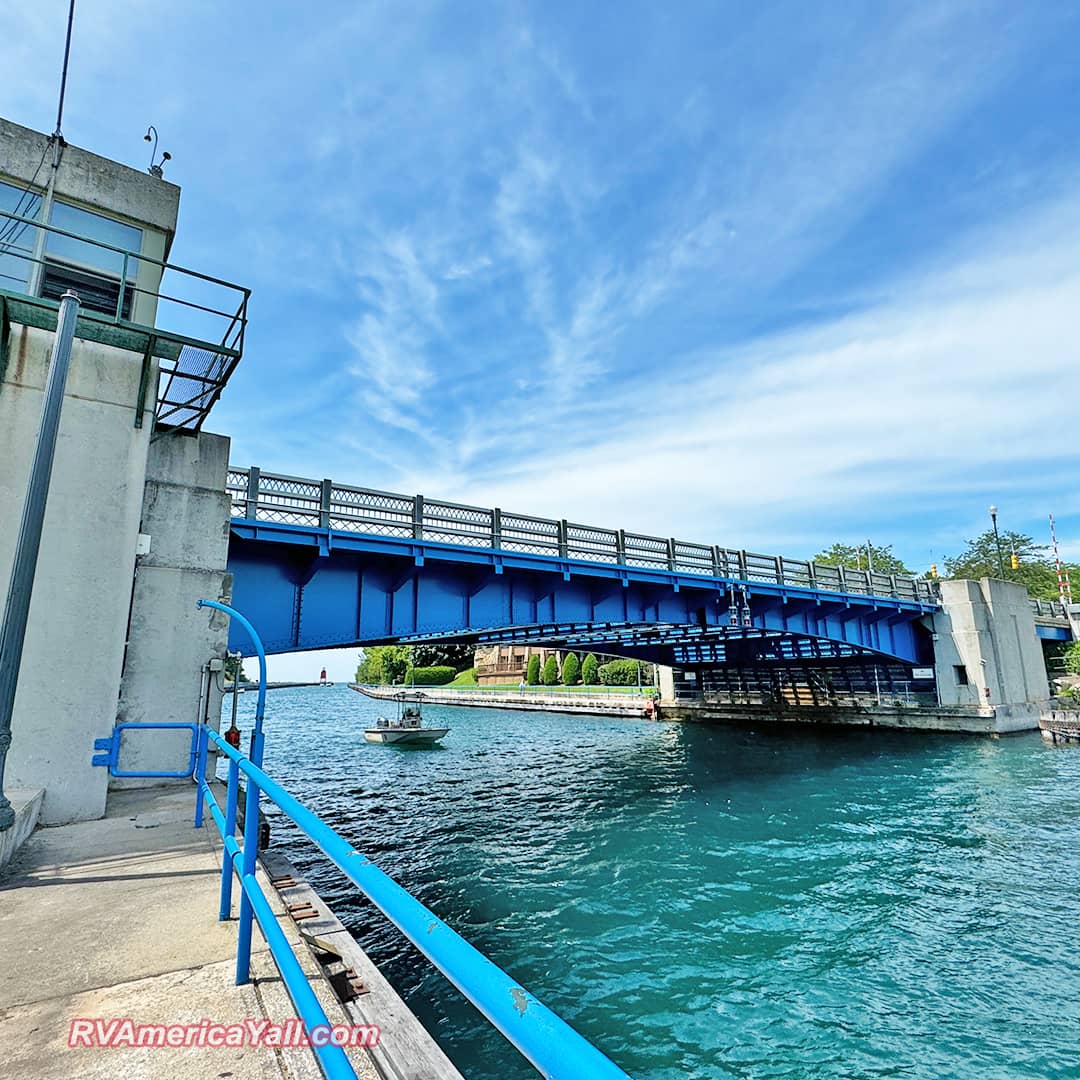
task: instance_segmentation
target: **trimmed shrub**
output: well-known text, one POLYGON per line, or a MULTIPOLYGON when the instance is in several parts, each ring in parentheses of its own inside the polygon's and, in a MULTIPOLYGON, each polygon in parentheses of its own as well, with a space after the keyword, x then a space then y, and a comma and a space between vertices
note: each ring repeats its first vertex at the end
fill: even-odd
POLYGON ((575 686, 579 680, 580 665, 577 656, 571 652, 565 658, 563 662, 562 675, 562 683, 567 686, 575 686))
POLYGON ((626 686, 637 685, 639 665, 642 673, 642 679, 644 683, 645 670, 646 666, 638 661, 630 659, 623 659, 610 662, 600 666, 598 670, 601 683, 605 685, 613 685, 626 686))
POLYGON ((549 655, 543 666, 541 681, 546 686, 553 686, 558 684, 559 680, 558 664, 555 655, 549 655))
POLYGON ((526 681, 528 685, 533 686, 539 685, 540 681, 540 657, 536 654, 532 654, 528 662, 526 676, 526 681))
POLYGON ((595 656, 590 653, 586 657, 583 663, 581 671, 582 682, 586 685, 596 685, 598 682, 598 662, 595 656))
POLYGON ((418 667, 409 669, 405 682, 412 685, 431 686, 444 685, 453 681, 457 674, 454 667, 438 665, 440 666, 418 667))

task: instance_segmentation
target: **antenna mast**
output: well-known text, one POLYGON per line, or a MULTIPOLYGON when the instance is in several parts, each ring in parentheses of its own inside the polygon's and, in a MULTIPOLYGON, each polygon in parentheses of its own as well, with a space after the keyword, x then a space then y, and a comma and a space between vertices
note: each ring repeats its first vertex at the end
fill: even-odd
POLYGON ((69 63, 75 4, 75 0, 70 0, 64 56, 59 97, 57 118, 54 138, 62 139, 62 116, 63 112, 69 63))
MULTIPOLYGON (((39 220, 46 223, 50 221, 58 171, 65 144, 61 129, 69 63, 75 5, 75 0, 70 0, 56 124, 56 128, 49 141, 52 151, 52 161, 48 180, 39 211, 39 220)), ((33 251, 29 289, 31 295, 40 295, 44 265, 45 230, 37 229, 33 251)))

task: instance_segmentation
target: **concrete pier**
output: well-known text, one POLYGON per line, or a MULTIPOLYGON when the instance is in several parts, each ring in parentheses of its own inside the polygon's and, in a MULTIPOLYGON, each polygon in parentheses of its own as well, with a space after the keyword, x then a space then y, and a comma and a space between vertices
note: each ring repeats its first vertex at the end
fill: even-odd
POLYGON ((1034 730, 1039 726, 1040 708, 1033 705, 999 706, 908 706, 897 704, 798 705, 794 706, 783 703, 696 701, 681 700, 662 704, 660 719, 707 723, 734 723, 848 726, 975 735, 1002 735, 1034 730))

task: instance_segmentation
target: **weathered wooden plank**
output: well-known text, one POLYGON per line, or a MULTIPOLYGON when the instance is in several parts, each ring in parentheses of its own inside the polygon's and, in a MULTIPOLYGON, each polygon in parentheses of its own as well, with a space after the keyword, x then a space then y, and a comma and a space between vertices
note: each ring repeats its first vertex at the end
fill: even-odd
MULTIPOLYGON (((370 1051, 375 1066, 386 1080, 465 1080, 460 1073, 363 950, 310 884, 300 876, 287 857, 270 850, 261 853, 261 861, 287 909, 292 913, 300 933, 325 969, 325 953, 338 958, 346 969, 351 969, 361 986, 359 995, 342 1003, 353 1023, 377 1026, 381 1032, 379 1045, 370 1051)), ((327 975, 332 984, 344 982, 335 972, 327 975)))

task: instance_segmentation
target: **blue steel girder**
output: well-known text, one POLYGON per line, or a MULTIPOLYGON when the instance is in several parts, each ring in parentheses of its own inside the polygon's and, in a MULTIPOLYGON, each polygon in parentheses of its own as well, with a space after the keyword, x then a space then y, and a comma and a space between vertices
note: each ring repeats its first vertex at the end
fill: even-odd
MULTIPOLYGON (((918 621, 936 606, 921 601, 852 594, 664 570, 469 547, 405 538, 338 532, 317 527, 233 519, 228 566, 234 577, 233 604, 247 612, 272 652, 417 640, 561 642, 569 647, 635 655, 644 650, 658 662, 674 663, 675 651, 710 637, 726 641, 735 629, 778 635, 785 639, 825 640, 917 664, 927 655, 926 633, 918 621), (731 626, 733 595, 737 627, 731 626)), ((231 648, 248 648, 237 636, 231 648)))

